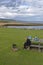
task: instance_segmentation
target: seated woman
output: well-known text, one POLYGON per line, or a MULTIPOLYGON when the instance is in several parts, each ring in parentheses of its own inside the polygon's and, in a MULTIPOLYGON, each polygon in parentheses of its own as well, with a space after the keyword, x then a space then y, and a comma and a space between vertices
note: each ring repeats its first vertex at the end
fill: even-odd
POLYGON ((26 42, 24 44, 24 49, 26 49, 30 48, 31 43, 30 39, 27 38, 26 42))

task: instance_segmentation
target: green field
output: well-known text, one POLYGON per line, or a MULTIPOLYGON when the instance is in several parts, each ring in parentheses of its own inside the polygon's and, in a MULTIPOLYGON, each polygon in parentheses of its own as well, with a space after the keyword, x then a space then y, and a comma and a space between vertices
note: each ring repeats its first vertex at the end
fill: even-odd
POLYGON ((0 65, 43 65, 43 52, 34 51, 30 50, 24 50, 23 48, 23 44, 25 41, 27 36, 31 35, 33 37, 37 36, 36 35, 40 38, 43 38, 43 30, 34 30, 20 29, 16 29, 12 28, 14 29, 6 28, 0 28, 0 65), (15 53, 12 49, 12 44, 14 43, 18 44, 16 45, 21 49, 19 50, 16 52, 15 53))

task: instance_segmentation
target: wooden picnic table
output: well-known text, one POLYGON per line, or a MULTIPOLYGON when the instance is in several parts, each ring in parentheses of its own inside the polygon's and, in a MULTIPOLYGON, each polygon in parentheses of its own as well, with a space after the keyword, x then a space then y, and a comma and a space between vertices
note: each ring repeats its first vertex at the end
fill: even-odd
POLYGON ((30 45, 30 49, 34 49, 35 51, 35 49, 39 51, 39 52, 43 50, 43 46, 41 45, 36 45, 38 44, 34 45, 30 45))

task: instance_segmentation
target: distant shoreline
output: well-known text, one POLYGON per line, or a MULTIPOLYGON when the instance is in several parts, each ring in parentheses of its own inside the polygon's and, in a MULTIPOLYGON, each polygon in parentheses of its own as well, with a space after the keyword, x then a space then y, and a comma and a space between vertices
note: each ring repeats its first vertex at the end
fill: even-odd
POLYGON ((37 23, 22 23, 12 22, 14 23, 11 22, 9 23, 0 23, 0 26, 43 26, 43 24, 37 23))

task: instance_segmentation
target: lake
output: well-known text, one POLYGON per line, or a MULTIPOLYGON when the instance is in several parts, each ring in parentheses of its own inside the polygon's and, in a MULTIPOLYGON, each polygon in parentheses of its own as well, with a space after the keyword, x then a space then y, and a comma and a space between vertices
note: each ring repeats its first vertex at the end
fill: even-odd
POLYGON ((43 26, 7 26, 7 28, 19 28, 30 29, 43 29, 43 26))

